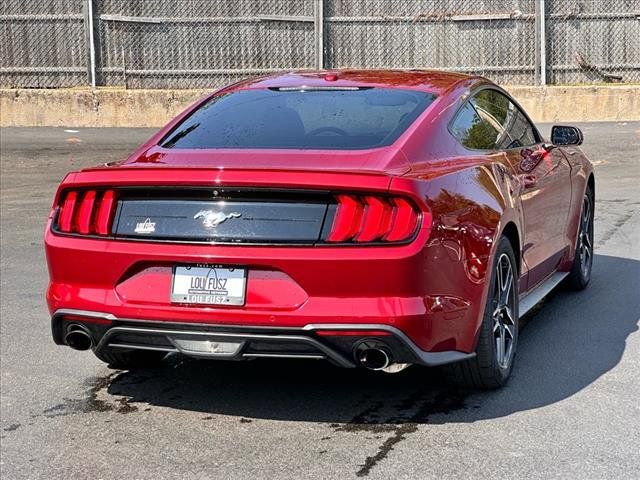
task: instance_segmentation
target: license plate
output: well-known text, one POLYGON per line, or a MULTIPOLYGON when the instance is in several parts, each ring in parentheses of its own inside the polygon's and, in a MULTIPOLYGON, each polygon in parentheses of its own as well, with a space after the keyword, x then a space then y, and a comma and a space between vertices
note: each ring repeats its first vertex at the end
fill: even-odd
POLYGON ((246 281, 246 269, 215 265, 179 265, 174 267, 171 294, 171 302, 176 303, 202 304, 213 305, 244 305, 245 301, 246 281))

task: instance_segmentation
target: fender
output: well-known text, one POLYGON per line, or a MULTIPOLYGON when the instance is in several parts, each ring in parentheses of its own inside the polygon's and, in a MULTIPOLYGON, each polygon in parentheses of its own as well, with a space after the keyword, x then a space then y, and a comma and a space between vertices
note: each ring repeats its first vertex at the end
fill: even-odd
MULTIPOLYGON (((465 306, 463 318, 458 319, 461 342, 456 348, 470 353, 475 347, 489 288, 485 275, 490 274, 492 262, 499 239, 507 224, 514 224, 519 233, 522 227, 522 210, 504 157, 497 154, 492 156, 456 158, 424 163, 404 177, 391 179, 390 191, 409 192, 429 207, 433 219, 432 230, 425 250, 428 269, 426 283, 428 291, 447 291, 443 296, 459 299, 465 306), (446 276, 431 270, 443 269, 442 261, 446 259, 446 276)), ((519 244, 514 246, 517 257, 521 258, 521 234, 519 244)), ((521 265, 520 275, 526 275, 526 266, 521 265)), ((431 325, 437 324, 438 320, 432 320, 431 325)))

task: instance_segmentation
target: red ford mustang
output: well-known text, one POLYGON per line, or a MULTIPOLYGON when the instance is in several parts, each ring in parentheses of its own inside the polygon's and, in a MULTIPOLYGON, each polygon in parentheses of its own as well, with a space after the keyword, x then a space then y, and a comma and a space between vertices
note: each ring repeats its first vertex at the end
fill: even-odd
POLYGON ((444 367, 453 381, 483 389, 503 385, 511 372, 516 352, 519 318, 562 280, 575 288, 586 288, 592 270, 594 179, 592 166, 581 151, 582 133, 575 127, 555 126, 548 144, 523 110, 505 91, 484 78, 432 71, 341 71, 293 73, 240 82, 218 91, 191 106, 125 160, 68 174, 59 187, 44 236, 51 282, 47 292, 54 342, 80 350, 90 350, 114 367, 131 368, 160 362, 169 351, 197 357, 238 360, 265 357, 327 359, 340 366, 396 371, 410 364, 444 367))

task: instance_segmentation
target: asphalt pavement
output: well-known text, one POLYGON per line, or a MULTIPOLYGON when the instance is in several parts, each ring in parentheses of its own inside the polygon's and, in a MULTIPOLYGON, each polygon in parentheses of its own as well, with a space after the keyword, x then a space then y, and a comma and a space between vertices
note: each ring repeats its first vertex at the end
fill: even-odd
POLYGON ((67 170, 123 158, 154 132, 148 129, 7 128, 1 130, 0 425, 0 475, 3 479, 66 478, 141 479, 356 478, 384 479, 513 478, 640 479, 640 225, 640 122, 583 124, 586 152, 596 165, 596 253, 591 286, 584 292, 557 291, 529 316, 521 335, 516 367, 509 385, 498 391, 475 393, 449 388, 435 371, 413 367, 395 375, 343 370, 318 361, 257 361, 246 363, 203 362, 172 357, 163 368, 134 372, 110 370, 91 354, 53 345, 44 294, 48 277, 41 238, 55 188, 67 170))

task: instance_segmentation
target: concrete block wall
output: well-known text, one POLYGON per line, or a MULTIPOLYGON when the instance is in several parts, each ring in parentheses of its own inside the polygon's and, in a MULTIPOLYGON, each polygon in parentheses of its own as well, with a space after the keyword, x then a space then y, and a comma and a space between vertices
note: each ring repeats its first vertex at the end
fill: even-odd
MULTIPOLYGON (((192 103, 210 92, 209 90, 135 90, 100 88, 96 89, 73 88, 69 89, 0 89, 0 126, 57 126, 80 127, 160 127, 192 103)), ((640 121, 640 85, 607 85, 603 86, 555 86, 539 87, 515 86, 507 88, 536 122, 640 121)))

